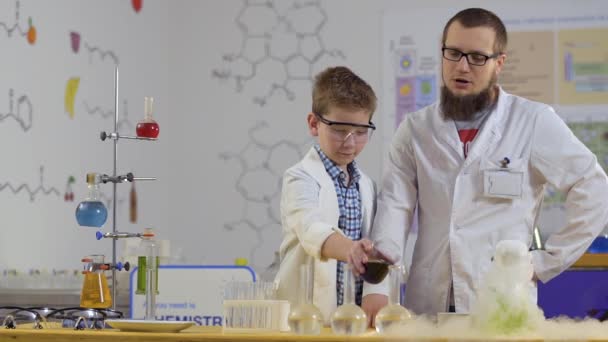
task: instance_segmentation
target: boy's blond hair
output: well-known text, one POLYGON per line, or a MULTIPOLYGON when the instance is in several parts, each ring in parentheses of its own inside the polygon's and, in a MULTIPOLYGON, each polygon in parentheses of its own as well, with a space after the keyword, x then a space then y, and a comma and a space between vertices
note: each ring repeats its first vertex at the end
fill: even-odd
POLYGON ((377 99, 372 87, 349 69, 343 66, 328 68, 318 74, 315 78, 312 94, 312 112, 321 116, 327 115, 331 108, 338 108, 350 110, 357 110, 362 109, 370 112, 370 120, 376 108, 377 99))

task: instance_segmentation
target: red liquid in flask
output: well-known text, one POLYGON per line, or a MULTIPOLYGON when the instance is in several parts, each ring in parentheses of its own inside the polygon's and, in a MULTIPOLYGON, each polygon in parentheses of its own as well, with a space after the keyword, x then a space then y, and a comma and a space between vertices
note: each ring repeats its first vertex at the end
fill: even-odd
POLYGON ((137 124, 136 129, 136 133, 138 137, 153 138, 157 138, 159 134, 159 124, 153 121, 149 122, 144 121, 137 124))

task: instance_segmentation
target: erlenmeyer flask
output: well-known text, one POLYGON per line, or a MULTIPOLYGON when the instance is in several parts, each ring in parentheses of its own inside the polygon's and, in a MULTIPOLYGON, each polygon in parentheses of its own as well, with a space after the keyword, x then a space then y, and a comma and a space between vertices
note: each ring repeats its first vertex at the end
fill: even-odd
POLYGON ((313 298, 312 298, 314 282, 314 262, 312 258, 308 258, 308 262, 300 267, 300 296, 299 303, 290 312, 288 318, 289 327, 293 333, 300 335, 316 335, 320 334, 323 323, 323 319, 322 314, 318 308, 313 304, 313 298))
POLYGON ((358 335, 364 333, 367 327, 367 317, 364 311, 359 306, 355 304, 355 279, 350 265, 344 264, 344 299, 343 304, 336 309, 332 315, 331 320, 331 327, 333 332, 338 335, 358 335))
POLYGON ((109 269, 108 265, 104 263, 104 255, 92 255, 81 260, 85 263, 83 272, 84 278, 80 301, 80 306, 86 308, 108 308, 112 306, 112 299, 104 271, 109 269))
POLYGON ((401 305, 402 287, 406 278, 405 275, 405 267, 401 265, 391 265, 389 268, 389 290, 389 303, 378 312, 375 319, 375 323, 376 331, 380 333, 385 333, 390 330, 390 328, 403 322, 410 320, 412 316, 410 312, 406 308, 401 305))

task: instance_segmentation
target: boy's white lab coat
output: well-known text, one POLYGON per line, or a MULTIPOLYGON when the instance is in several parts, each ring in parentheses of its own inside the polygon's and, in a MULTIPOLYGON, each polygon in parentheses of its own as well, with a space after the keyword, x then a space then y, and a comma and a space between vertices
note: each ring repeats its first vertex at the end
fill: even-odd
POLYGON ((533 269, 541 281, 546 282, 573 264, 608 223, 608 184, 606 176, 595 157, 573 134, 551 107, 511 95, 501 90, 496 107, 475 139, 466 158, 453 120, 443 120, 436 104, 406 116, 393 139, 385 169, 372 236, 378 249, 394 259, 401 258, 404 234, 408 233, 412 216, 418 199, 419 227, 406 294, 406 306, 415 312, 433 314, 447 310, 450 286, 453 281, 456 311, 468 312, 475 298, 475 291, 490 265, 496 244, 503 239, 517 239, 530 246, 537 214, 547 183, 569 193, 565 204, 566 220, 563 227, 552 234, 545 243, 546 251, 533 251, 533 269), (522 173, 521 198, 513 199, 487 198, 484 194, 484 171, 501 167, 500 161, 506 157, 510 159, 509 169, 522 173))
MULTIPOLYGON (((333 259, 321 259, 321 248, 325 240, 334 232, 343 233, 338 227, 339 209, 334 183, 328 174, 316 150, 312 147, 300 162, 286 171, 284 175, 281 200, 281 212, 283 232, 283 240, 280 247, 281 265, 276 280, 279 284, 278 298, 289 300, 293 306, 298 304, 300 289, 300 266, 306 263, 308 256, 312 256, 314 261, 314 278, 313 303, 319 308, 327 323, 335 309, 337 301, 336 282, 337 261, 333 259)), ((362 216, 362 237, 368 237, 375 210, 375 186, 372 180, 359 170, 361 177, 359 182, 362 216)), ((388 282, 387 280, 377 285, 365 284, 363 296, 369 293, 388 294, 388 282)))

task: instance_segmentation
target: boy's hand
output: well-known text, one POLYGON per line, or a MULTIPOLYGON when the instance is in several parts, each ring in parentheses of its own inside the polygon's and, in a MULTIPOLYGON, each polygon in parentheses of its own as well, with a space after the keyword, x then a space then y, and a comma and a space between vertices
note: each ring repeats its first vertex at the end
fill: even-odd
POLYGON ((367 295, 363 297, 361 306, 367 316, 368 322, 368 327, 375 327, 375 317, 377 313, 380 309, 388 304, 388 296, 381 294, 376 294, 372 293, 367 295))
POLYGON ((365 265, 371 257, 373 259, 376 255, 373 242, 370 239, 363 238, 357 241, 353 241, 350 250, 348 254, 348 263, 353 267, 352 272, 357 276, 365 272, 365 265))

